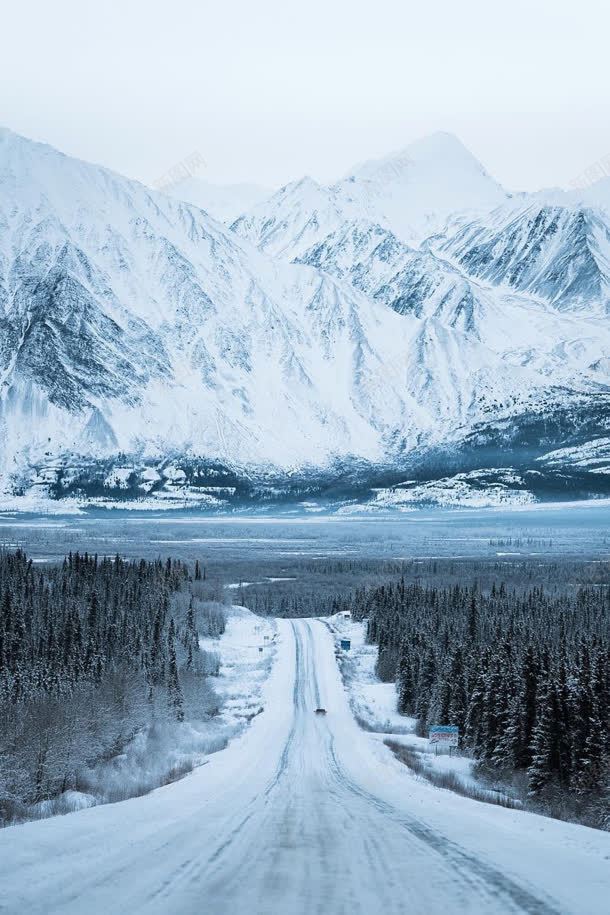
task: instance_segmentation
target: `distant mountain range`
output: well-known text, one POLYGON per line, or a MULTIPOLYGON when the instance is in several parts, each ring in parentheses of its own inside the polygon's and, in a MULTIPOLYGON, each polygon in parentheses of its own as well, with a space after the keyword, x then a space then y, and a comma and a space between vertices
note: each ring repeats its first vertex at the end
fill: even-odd
POLYGON ((193 175, 171 185, 167 192, 171 196, 178 200, 185 201, 205 211, 216 219, 229 224, 235 220, 244 212, 270 196, 271 190, 258 185, 243 183, 228 185, 216 185, 193 175))
POLYGON ((294 258, 326 235, 352 222, 362 220, 386 228, 407 244, 417 244, 445 227, 448 218, 456 212, 485 213, 506 201, 509 196, 453 135, 440 133, 416 142, 398 154, 359 165, 347 176, 332 186, 323 186, 308 177, 288 185, 255 206, 234 222, 233 229, 269 254, 294 258))
POLYGON ((331 187, 306 178, 268 195, 250 186, 217 189, 193 178, 167 195, 4 130, 0 132, 0 490, 0 505, 31 506, 63 497, 93 504, 128 503, 145 507, 191 505, 213 509, 291 506, 308 511, 406 510, 419 504, 500 505, 546 498, 584 498, 610 493, 610 290, 610 191, 607 180, 583 192, 508 195, 454 136, 435 134, 388 158, 362 164, 331 187), (208 204, 218 220, 199 208, 208 204))

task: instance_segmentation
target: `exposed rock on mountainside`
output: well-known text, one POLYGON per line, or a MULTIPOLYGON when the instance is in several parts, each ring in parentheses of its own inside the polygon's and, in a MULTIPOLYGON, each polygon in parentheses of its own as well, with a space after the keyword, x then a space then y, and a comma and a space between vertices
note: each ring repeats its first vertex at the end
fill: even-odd
MULTIPOLYGON (((420 483, 486 467, 525 469, 545 453, 576 447, 608 434, 610 330, 607 326, 609 229, 603 210, 509 199, 457 140, 438 134, 399 155, 362 166, 330 189, 307 179, 283 189, 238 220, 233 232, 199 209, 5 131, 0 131, 0 407, 1 473, 5 492, 157 499, 212 506, 329 496, 341 500, 370 490, 380 469, 395 486, 409 466, 420 483), (576 438, 550 418, 576 410, 584 422, 576 438), (555 431, 541 445, 537 422, 555 431), (489 462, 491 440, 500 454, 489 462)), ((545 465, 556 478, 556 463, 545 465)))

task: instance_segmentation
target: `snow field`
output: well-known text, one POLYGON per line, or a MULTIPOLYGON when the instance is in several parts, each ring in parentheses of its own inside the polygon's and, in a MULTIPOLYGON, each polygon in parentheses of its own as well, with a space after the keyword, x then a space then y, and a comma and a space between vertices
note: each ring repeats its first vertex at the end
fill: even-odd
POLYGON ((335 647, 339 666, 354 716, 366 730, 386 734, 398 735, 413 732, 416 720, 399 714, 396 709, 397 699, 395 683, 382 683, 374 672, 377 656, 377 646, 366 644, 366 622, 355 622, 340 613, 328 618, 327 624, 335 638, 335 647), (340 639, 350 639, 351 647, 349 651, 345 651, 340 648, 340 639))

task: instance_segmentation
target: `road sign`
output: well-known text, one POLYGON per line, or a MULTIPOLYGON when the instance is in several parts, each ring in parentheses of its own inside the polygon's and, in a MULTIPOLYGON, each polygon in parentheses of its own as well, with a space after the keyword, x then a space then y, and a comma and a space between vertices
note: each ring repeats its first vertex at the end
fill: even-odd
POLYGON ((459 742, 459 728, 456 726, 446 726, 432 726, 429 730, 429 740, 430 744, 443 747, 457 747, 459 742))
POLYGON ((340 642, 340 648, 343 650, 350 650, 351 646, 351 640, 349 639, 341 639, 340 642))

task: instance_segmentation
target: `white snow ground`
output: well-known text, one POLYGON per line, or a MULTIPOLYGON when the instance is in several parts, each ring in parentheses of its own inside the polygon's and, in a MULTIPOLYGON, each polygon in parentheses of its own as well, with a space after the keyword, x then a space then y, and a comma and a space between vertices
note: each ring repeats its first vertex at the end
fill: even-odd
POLYGON ((329 628, 335 637, 335 650, 345 687, 348 693, 350 704, 355 717, 366 730, 392 736, 410 734, 415 728, 416 720, 397 713, 397 697, 395 683, 382 683, 374 672, 378 650, 376 645, 366 644, 366 623, 356 622, 340 613, 328 618, 327 623, 329 628), (345 651, 340 648, 340 639, 349 639, 351 644, 349 651, 345 651))
POLYGON ((227 619, 226 630, 220 640, 211 638, 200 639, 200 646, 206 651, 220 655, 220 667, 219 676, 213 680, 214 691, 222 699, 223 705, 219 719, 233 737, 238 732, 263 710, 263 688, 271 670, 276 652, 277 627, 274 620, 258 617, 245 607, 234 605, 226 609, 227 619))
POLYGON ((238 740, 183 780, 144 797, 4 830, 0 835, 0 910, 12 913, 96 913, 119 912, 290 915, 356 913, 515 913, 605 915, 610 891, 610 834, 479 803, 434 788, 412 777, 385 747, 359 728, 352 715, 335 660, 333 636, 321 621, 278 621, 278 659, 263 689, 266 708, 238 740), (319 704, 329 709, 325 718, 312 713, 319 704))

